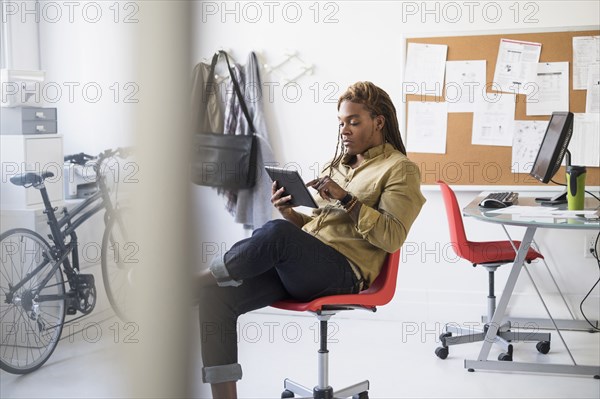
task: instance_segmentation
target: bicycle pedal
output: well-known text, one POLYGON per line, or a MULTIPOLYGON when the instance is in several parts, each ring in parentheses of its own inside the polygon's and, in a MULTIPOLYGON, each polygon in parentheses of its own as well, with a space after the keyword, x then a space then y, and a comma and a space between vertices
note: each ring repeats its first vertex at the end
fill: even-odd
POLYGON ((77 312, 77 308, 72 306, 71 304, 68 304, 66 310, 66 314, 69 315, 75 315, 77 312))

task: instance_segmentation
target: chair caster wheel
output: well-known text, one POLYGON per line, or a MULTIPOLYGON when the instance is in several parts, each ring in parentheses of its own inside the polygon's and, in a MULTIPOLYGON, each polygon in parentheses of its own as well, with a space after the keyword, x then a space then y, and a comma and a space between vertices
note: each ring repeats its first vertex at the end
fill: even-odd
POLYGON ((435 355, 442 360, 447 358, 449 353, 449 351, 447 347, 437 347, 435 351, 435 355))
POLYGON ((498 360, 501 361, 512 361, 512 355, 507 353, 502 353, 498 356, 498 360))
POLYGON ((469 367, 468 372, 473 372, 476 370, 472 368, 470 368, 469 367))
POLYGON ((600 375, 594 375, 593 378, 599 380, 600 380, 600 375))
POLYGON ((548 341, 541 341, 536 344, 536 348, 540 354, 545 354, 549 353, 550 349, 550 342, 548 341))
POLYGON ((364 391, 356 395, 354 395, 353 394, 352 399, 369 399, 368 392, 366 391, 364 391))
POLYGON ((289 398, 294 398, 294 392, 293 392, 289 390, 284 390, 281 395, 281 397, 282 399, 289 398))

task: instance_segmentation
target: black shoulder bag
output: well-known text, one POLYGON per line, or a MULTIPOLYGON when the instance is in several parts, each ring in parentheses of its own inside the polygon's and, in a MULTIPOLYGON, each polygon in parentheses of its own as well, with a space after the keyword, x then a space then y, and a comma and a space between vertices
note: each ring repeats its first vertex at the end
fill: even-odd
POLYGON ((196 132, 194 139, 194 151, 191 164, 191 181, 198 185, 231 189, 243 189, 253 187, 256 181, 256 169, 257 147, 255 130, 238 83, 232 69, 226 52, 220 51, 213 56, 210 74, 206 87, 203 106, 207 106, 207 100, 214 92, 214 74, 216 65, 220 54, 225 57, 232 82, 241 107, 247 121, 252 135, 240 135, 223 133, 201 132, 196 132))

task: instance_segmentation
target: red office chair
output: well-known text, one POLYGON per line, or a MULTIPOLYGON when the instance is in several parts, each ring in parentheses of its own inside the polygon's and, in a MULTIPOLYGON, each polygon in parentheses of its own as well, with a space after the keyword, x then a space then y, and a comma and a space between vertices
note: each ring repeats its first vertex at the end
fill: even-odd
POLYGON ((328 381, 327 323, 330 317, 340 311, 358 309, 363 309, 375 312, 377 306, 385 305, 394 297, 400 253, 399 249, 397 252, 388 255, 379 275, 369 288, 357 294, 339 295, 321 297, 309 302, 300 302, 291 300, 281 301, 271 305, 276 308, 295 311, 308 311, 314 313, 320 322, 320 348, 318 352, 318 385, 312 390, 288 379, 284 380, 284 390, 281 398, 293 398, 295 394, 305 397, 324 398, 344 398, 352 396, 353 398, 364 399, 368 398, 369 381, 368 380, 334 392, 328 381))
MULTIPOLYGON (((496 308, 496 298, 494 292, 494 274, 497 268, 501 265, 514 262, 516 255, 514 248, 510 241, 497 241, 475 242, 468 240, 464 229, 461 211, 454 192, 444 181, 436 181, 440 186, 446 210, 450 232, 452 248, 458 256, 471 262, 474 266, 481 265, 488 271, 489 283, 487 310, 487 322, 491 321, 496 308)), ((509 322, 502 325, 498 331, 495 343, 500 344, 506 352, 500 354, 498 360, 511 361, 513 348, 509 341, 539 341, 536 347, 539 352, 546 354, 550 349, 550 334, 529 333, 525 334, 510 331, 511 326, 509 322)), ((471 329, 466 329, 456 326, 446 326, 445 332, 440 335, 442 346, 435 349, 435 354, 442 359, 446 359, 449 353, 448 346, 464 343, 482 341, 485 337, 485 331, 478 331, 471 329)), ((526 256, 527 262, 543 257, 540 253, 530 248, 526 256)), ((512 241, 517 249, 520 245, 520 241, 512 241)))

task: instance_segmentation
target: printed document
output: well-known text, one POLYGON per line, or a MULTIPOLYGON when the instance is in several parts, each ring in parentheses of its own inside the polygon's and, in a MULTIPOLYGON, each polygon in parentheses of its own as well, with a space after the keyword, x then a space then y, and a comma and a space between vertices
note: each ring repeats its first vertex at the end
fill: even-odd
POLYGON ((538 63, 536 75, 532 86, 533 90, 527 92, 526 103, 526 115, 530 116, 535 115, 550 115, 554 112, 569 112, 569 62, 553 62, 551 63, 538 63))
POLYGON ((448 45, 408 43, 406 66, 404 80, 405 87, 410 88, 406 90, 412 94, 433 95, 441 98, 442 92, 448 45))
POLYGON ((541 43, 537 43, 505 39, 501 39, 494 76, 494 87, 499 91, 518 94, 526 91, 527 84, 533 80, 534 74, 533 64, 538 63, 542 47, 541 43))
POLYGON ((586 98, 586 113, 600 113, 600 64, 595 64, 590 68, 588 70, 588 80, 586 98))
POLYGON ((524 120, 516 120, 513 136, 512 155, 512 163, 511 169, 512 173, 529 173, 531 170, 548 125, 548 121, 524 120))
POLYGON ((446 61, 446 68, 445 91, 445 98, 448 105, 448 112, 473 112, 475 108, 475 97, 481 97, 486 88, 486 60, 474 60, 472 61, 446 61))
POLYGON ((572 43, 573 51, 573 90, 584 90, 587 88, 588 78, 588 70, 592 64, 600 64, 600 36, 582 36, 578 37, 573 37, 572 43))
POLYGON ((600 114, 596 113, 574 113, 573 132, 568 148, 571 153, 572 163, 574 165, 591 166, 600 167, 600 114))
POLYGON ((446 154, 447 119, 447 102, 429 102, 411 101, 408 105, 407 146, 407 151, 412 152, 446 154))
MULTIPOLYGON (((473 116, 472 139, 472 144, 479 145, 512 146, 514 125, 515 105, 515 95, 504 93, 496 93, 496 98, 489 97, 485 99, 481 99, 476 102, 476 108, 473 116)), ((494 93, 488 93, 490 96, 494 93)))

